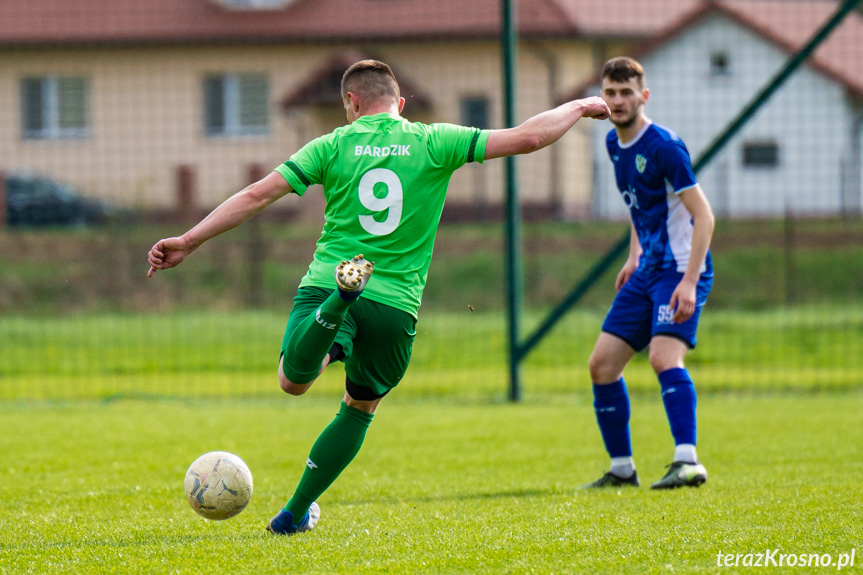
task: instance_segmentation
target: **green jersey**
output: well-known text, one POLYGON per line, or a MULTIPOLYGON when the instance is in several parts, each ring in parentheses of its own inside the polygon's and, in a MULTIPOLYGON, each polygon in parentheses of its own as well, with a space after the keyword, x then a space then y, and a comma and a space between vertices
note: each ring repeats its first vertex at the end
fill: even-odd
POLYGON ((307 144, 276 169, 300 196, 311 184, 323 184, 326 203, 324 227, 308 272, 299 285, 335 288, 334 268, 340 262, 358 254, 375 263, 374 276, 363 291, 363 297, 401 309, 416 317, 431 261, 434 241, 452 173, 467 162, 483 162, 489 131, 447 124, 428 125, 410 122, 394 114, 385 113, 363 117, 307 144))

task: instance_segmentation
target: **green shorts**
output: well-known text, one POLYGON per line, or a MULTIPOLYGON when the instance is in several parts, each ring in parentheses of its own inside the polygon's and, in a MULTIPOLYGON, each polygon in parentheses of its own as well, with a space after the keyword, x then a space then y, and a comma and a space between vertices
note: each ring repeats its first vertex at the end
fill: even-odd
MULTIPOLYGON (((416 319, 408 313, 390 306, 360 297, 351 307, 335 338, 335 342, 342 347, 346 375, 353 384, 368 388, 371 396, 381 397, 399 384, 405 373, 410 361, 413 343, 416 333, 416 319)), ((285 353, 289 336, 297 326, 301 322, 316 310, 334 290, 310 286, 299 288, 292 308, 280 352, 285 353)))

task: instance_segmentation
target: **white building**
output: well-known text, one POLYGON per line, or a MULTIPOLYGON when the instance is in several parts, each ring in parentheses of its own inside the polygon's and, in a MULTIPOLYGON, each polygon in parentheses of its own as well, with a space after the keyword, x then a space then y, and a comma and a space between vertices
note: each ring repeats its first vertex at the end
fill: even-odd
MULTIPOLYGON (((863 16, 852 12, 804 65, 799 68, 747 124, 697 176, 718 216, 752 217, 859 214, 863 203, 863 16)), ((676 131, 686 143, 694 163, 726 126, 781 69, 785 62, 835 13, 838 3, 806 0, 792 2, 734 0, 711 3, 634 55, 645 67, 650 97, 645 109, 649 118, 676 131)), ((594 132, 596 171, 594 215, 601 218, 625 218, 628 214, 615 186, 613 170, 605 149, 605 135, 612 126, 605 124, 594 132)))

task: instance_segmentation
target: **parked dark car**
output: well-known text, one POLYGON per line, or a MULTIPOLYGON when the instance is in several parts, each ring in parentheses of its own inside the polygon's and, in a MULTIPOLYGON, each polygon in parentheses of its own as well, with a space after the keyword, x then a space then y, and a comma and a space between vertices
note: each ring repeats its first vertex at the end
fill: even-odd
POLYGON ((71 187, 42 176, 22 173, 13 173, 6 176, 6 190, 7 222, 9 226, 32 227, 59 226, 91 226, 105 223, 110 218, 110 208, 106 202, 83 197, 71 187))

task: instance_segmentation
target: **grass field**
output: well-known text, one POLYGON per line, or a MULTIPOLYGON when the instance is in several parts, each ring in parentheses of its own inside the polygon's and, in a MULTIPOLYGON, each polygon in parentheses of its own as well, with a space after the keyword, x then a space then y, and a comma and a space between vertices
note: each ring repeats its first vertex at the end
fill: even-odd
MULTIPOLYGON (((182 269, 145 281, 147 251, 157 239, 181 232, 176 225, 130 224, 114 229, 0 231, 0 270, 0 313, 55 314, 124 310, 130 312, 175 311, 193 309, 234 309, 245 306, 278 308, 288 306, 300 277, 306 272, 321 226, 312 222, 263 221, 260 226, 263 248, 250 239, 251 226, 241 227, 202 246, 182 269)), ((719 221, 712 242, 717 279, 709 301, 713 309, 764 310, 780 305, 863 303, 863 218, 719 221)), ((497 222, 473 222, 441 225, 422 306, 425 311, 461 312, 469 304, 481 311, 500 311, 504 305, 503 226, 497 222)), ((523 233, 524 306, 534 308, 556 305, 629 228, 622 222, 540 222, 525 222, 523 233)), ((621 258, 580 301, 580 307, 607 309, 621 258)))
MULTIPOLYGON (((95 314, 54 317, 4 316, 0 324, 0 399, 27 400, 102 399, 116 397, 270 397, 278 391, 275 370, 287 312, 257 311, 229 312, 214 311, 161 314, 95 314)), ((709 310, 701 324, 698 349, 686 359, 701 391, 819 391, 860 389, 863 376, 863 305, 849 306, 805 306, 757 312, 709 310)), ((461 313, 422 313, 410 369, 396 396, 407 399, 430 398, 500 401, 507 395, 506 327, 501 313, 470 312, 467 308, 461 313)), ((587 361, 602 321, 603 311, 578 311, 568 314, 526 360, 523 371, 525 397, 588 391, 587 361)), ((627 370, 627 382, 633 393, 654 394, 657 383, 644 354, 637 355, 627 370)), ((319 385, 341 389, 343 376, 330 369, 319 385)), ((537 324, 543 315, 537 312, 525 314, 525 330, 537 324)))
MULTIPOLYGON (((860 393, 751 395, 741 394, 703 394, 700 403, 700 453, 710 472, 710 482, 698 490, 652 492, 645 488, 595 493, 575 489, 598 476, 606 463, 588 397, 560 396, 555 401, 498 405, 414 400, 383 403, 359 457, 320 500, 323 516, 316 531, 291 538, 275 538, 264 531, 265 522, 285 502, 301 472, 309 446, 337 409, 338 393, 315 390, 308 397, 279 400, 77 402, 64 405, 0 404, 3 433, 0 444, 6 462, 0 471, 0 573, 288 573, 715 573, 736 571, 717 567, 717 553, 830 553, 834 560, 856 548, 856 572, 861 560, 863 399, 860 393), (240 453, 255 474, 255 493, 248 509, 227 522, 206 522, 187 507, 181 486, 185 469, 198 454, 217 448, 240 453)), ((633 440, 640 473, 647 482, 660 477, 672 451, 659 399, 641 396, 633 402, 633 440)))
MULTIPOLYGON (((499 225, 459 225, 442 227, 410 368, 404 382, 382 405, 357 459, 320 501, 324 516, 314 533, 287 539, 270 537, 262 528, 295 487, 312 442, 335 413, 344 388, 341 368, 330 369, 302 399, 285 396, 277 388, 275 367, 292 289, 307 263, 317 231, 266 223, 267 257, 262 263, 262 308, 245 309, 250 282, 243 234, 201 249, 193 266, 146 283, 140 259, 159 231, 139 227, 115 238, 106 232, 4 234, 0 268, 0 454, 0 574, 15 573, 421 573, 744 573, 752 569, 719 567, 716 554, 831 554, 831 562, 855 551, 854 573, 863 565, 863 463, 863 282, 860 220, 822 222, 736 222, 716 231, 717 282, 699 331, 699 348, 686 360, 699 391, 699 452, 711 476, 702 489, 657 494, 647 489, 586 493, 576 487, 600 476, 608 462, 594 421, 586 363, 609 302, 611 272, 533 351, 523 366, 524 402, 507 403, 506 337, 501 282, 499 225), (182 490, 183 473, 198 454, 217 449, 236 452, 252 467, 257 490, 247 511, 225 523, 207 523, 188 508, 182 490)), ((526 335, 621 233, 620 225, 546 223, 525 227, 526 335)), ((633 442, 643 483, 659 479, 671 457, 671 442, 655 378, 644 354, 637 355, 625 373, 633 401, 633 442)), ((838 565, 802 571, 836 572, 838 565)))
MULTIPOLYGON (((699 452, 711 476, 701 489, 656 494, 647 489, 586 493, 576 487, 599 476, 608 462, 594 421, 585 364, 602 315, 588 310, 568 315, 524 366, 525 401, 517 405, 506 403, 505 328, 498 313, 429 313, 422 317, 413 363, 403 384, 382 404, 360 456, 320 500, 324 517, 314 533, 287 539, 270 537, 262 528, 295 487, 312 441, 335 414, 343 390, 341 368, 332 368, 305 397, 291 399, 277 390, 274 368, 284 317, 266 311, 72 315, 51 318, 6 316, 0 325, 0 448, 6 463, 0 467, 0 573, 196 573, 218 569, 233 573, 693 573, 741 571, 717 566, 717 553, 831 554, 833 561, 855 549, 857 571, 863 563, 863 462, 863 366, 860 357, 861 307, 804 307, 751 313, 715 310, 705 315, 700 346, 688 361, 699 388, 699 452), (181 483, 186 468, 199 454, 216 449, 237 452, 255 474, 255 495, 247 511, 225 523, 209 523, 195 515, 185 502, 181 483)), ((660 478, 673 448, 655 382, 645 358, 638 355, 626 373, 633 396, 633 438, 637 462, 644 484, 660 478)), ((527 328, 538 323, 541 313, 527 315, 527 328)))

